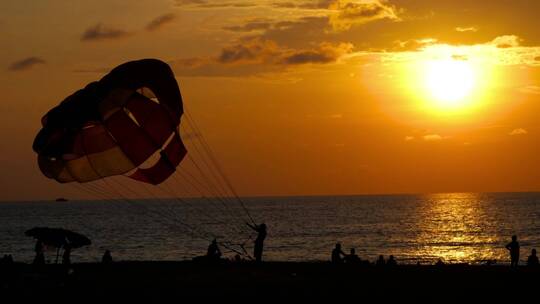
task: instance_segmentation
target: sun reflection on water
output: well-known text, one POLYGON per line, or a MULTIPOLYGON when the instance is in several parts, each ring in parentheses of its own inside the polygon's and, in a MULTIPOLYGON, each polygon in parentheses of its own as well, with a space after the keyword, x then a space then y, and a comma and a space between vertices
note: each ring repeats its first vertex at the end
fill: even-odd
POLYGON ((432 194, 427 197, 424 211, 425 217, 418 222, 419 233, 417 243, 424 245, 417 249, 417 254, 428 259, 434 259, 441 258, 444 262, 485 261, 501 254, 498 244, 498 240, 484 233, 485 224, 490 222, 488 213, 483 209, 487 206, 482 203, 481 194, 468 193, 432 194))

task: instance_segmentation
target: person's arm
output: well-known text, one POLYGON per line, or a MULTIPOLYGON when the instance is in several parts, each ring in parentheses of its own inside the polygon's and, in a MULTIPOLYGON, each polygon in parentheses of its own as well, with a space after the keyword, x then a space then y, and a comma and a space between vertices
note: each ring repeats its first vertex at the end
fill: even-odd
POLYGON ((511 243, 509 243, 504 247, 508 250, 511 250, 511 243))

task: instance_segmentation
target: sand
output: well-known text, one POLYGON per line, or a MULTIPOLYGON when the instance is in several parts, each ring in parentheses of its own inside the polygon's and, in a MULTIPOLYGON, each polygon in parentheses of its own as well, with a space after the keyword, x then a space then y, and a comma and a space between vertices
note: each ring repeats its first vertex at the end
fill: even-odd
POLYGON ((348 301, 373 303, 383 299, 424 299, 435 303, 445 300, 462 300, 471 295, 485 300, 518 297, 536 296, 540 281, 540 270, 523 267, 511 269, 507 266, 471 266, 467 265, 378 267, 374 266, 336 265, 320 262, 269 262, 258 265, 253 263, 232 263, 213 265, 185 261, 181 262, 119 262, 108 265, 90 263, 74 264, 69 271, 60 265, 47 265, 38 271, 28 264, 15 264, 9 269, 2 266, 2 298, 12 297, 29 300, 46 299, 74 302, 102 302, 106 300, 117 299, 122 301, 141 300, 148 302, 180 302, 187 299, 209 299, 256 303, 286 300, 342 299, 348 301))

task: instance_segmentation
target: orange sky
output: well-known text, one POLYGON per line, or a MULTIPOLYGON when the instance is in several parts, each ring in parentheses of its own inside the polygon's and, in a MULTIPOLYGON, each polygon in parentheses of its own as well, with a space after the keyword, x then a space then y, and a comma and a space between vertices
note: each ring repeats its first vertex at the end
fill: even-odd
MULTIPOLYGON (((286 0, 66 1, 1 1, 0 6, 0 89, 2 93, 0 129, 0 200, 45 199, 64 195, 66 187, 46 178, 40 173, 31 144, 40 126, 40 117, 65 97, 89 82, 100 78, 113 67, 128 60, 153 57, 170 63, 176 74, 188 110, 198 122, 229 177, 241 195, 281 195, 509 191, 540 190, 539 128, 536 117, 540 107, 540 26, 537 16, 540 6, 536 1, 384 0, 286 0), (449 73, 441 62, 471 70, 475 80, 464 96, 449 106, 441 106, 441 96, 426 81, 426 75, 432 78, 442 77, 444 87, 449 73), (434 77, 427 71, 436 66, 434 77)), ((455 92, 457 88, 442 87, 442 95, 455 92)), ((459 68, 456 79, 468 79, 459 68)))

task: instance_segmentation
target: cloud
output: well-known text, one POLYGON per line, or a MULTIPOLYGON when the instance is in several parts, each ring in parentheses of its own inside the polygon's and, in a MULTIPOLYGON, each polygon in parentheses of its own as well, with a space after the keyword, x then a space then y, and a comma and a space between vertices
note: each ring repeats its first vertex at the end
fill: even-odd
POLYGON ((349 43, 332 44, 326 42, 320 44, 319 48, 308 50, 304 50, 296 51, 289 55, 285 55, 283 59, 283 63, 291 65, 314 63, 317 64, 323 64, 328 63, 335 62, 345 55, 351 53, 353 49, 353 45, 349 43))
POLYGON ((239 63, 254 63, 267 61, 281 53, 282 51, 275 42, 268 40, 262 40, 256 38, 223 48, 220 54, 217 58, 217 62, 226 64, 239 63))
POLYGON ((455 31, 460 32, 476 32, 479 30, 475 27, 457 27, 456 26, 455 31))
POLYGON ((406 141, 412 141, 416 138, 413 136, 407 136, 403 139, 406 141))
POLYGON ((352 26, 366 23, 377 20, 385 19, 397 21, 400 20, 398 16, 395 7, 380 1, 375 1, 369 2, 358 0, 337 0, 330 4, 329 9, 335 11, 335 13, 330 14, 329 23, 335 31, 342 31, 349 30, 352 26))
POLYGON ((524 135, 528 133, 527 130, 526 130, 522 128, 517 128, 513 130, 508 134, 511 136, 515 136, 524 135))
POLYGON ((13 71, 18 71, 27 70, 37 65, 46 63, 46 61, 41 58, 37 57, 29 57, 15 62, 11 64, 8 68, 8 70, 13 71))
POLYGON ((150 31, 154 31, 159 29, 163 27, 165 25, 173 21, 176 17, 174 14, 170 13, 171 14, 165 14, 158 17, 157 17, 147 24, 146 29, 146 30, 150 31))
POLYGON ((250 21, 244 24, 235 26, 229 26, 223 27, 223 29, 235 32, 249 32, 254 31, 267 30, 273 27, 274 23, 264 20, 253 20, 255 21, 250 21))
POLYGON ((87 29, 83 34, 81 38, 82 41, 92 41, 96 40, 115 39, 123 38, 129 35, 130 33, 120 29, 116 29, 107 27, 100 23, 87 29))
POLYGON ((437 134, 428 134, 430 135, 424 135, 423 138, 425 141, 439 141, 443 139, 443 137, 437 134))
POLYGON ((307 49, 300 48, 298 49, 285 47, 271 40, 266 40, 257 37, 242 39, 236 43, 225 47, 215 56, 184 58, 178 59, 171 62, 175 70, 179 75, 188 76, 229 77, 260 75, 271 73, 283 73, 288 71, 290 67, 308 64, 319 65, 335 63, 352 52, 354 46, 349 43, 341 43, 337 44, 324 42, 315 47, 307 49))
POLYGON ((259 3, 255 3, 255 1, 225 1, 221 0, 217 1, 201 0, 176 0, 175 5, 179 7, 190 7, 206 9, 223 8, 247 8, 261 5, 259 3))
POLYGON ((491 43, 497 47, 503 49, 507 48, 511 48, 520 46, 521 38, 515 35, 503 35, 505 36, 500 36, 495 38, 491 43))

